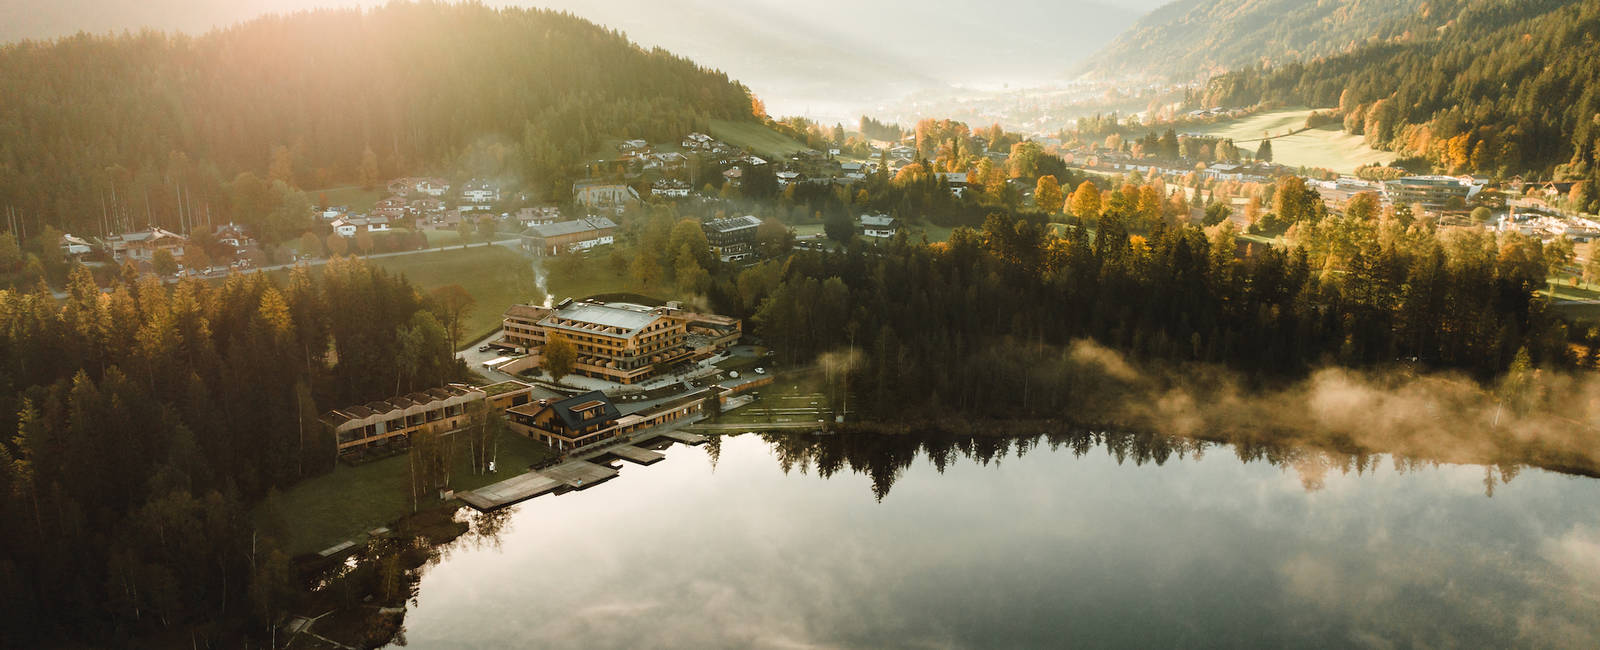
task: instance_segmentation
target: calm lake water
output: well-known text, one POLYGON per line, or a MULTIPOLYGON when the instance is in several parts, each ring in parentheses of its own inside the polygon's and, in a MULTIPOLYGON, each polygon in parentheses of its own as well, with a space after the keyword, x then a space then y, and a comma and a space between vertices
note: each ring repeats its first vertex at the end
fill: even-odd
POLYGON ((724 438, 716 448, 673 446, 666 460, 646 468, 624 463, 620 477, 584 491, 533 499, 487 523, 499 532, 460 539, 426 573, 404 626, 408 648, 521 647, 792 647, 1332 646, 1600 647, 1600 481, 1526 469, 1500 484, 1500 472, 1477 466, 1423 465, 1398 469, 1392 458, 1371 459, 1360 473, 1314 454, 1244 463, 1232 447, 1212 444, 1198 453, 1114 456, 1103 440, 1055 449, 1041 441, 1019 458, 1014 449, 984 464, 956 450, 941 473, 924 453, 850 447, 809 455, 753 435, 724 438), (818 462, 835 472, 820 478, 818 462))

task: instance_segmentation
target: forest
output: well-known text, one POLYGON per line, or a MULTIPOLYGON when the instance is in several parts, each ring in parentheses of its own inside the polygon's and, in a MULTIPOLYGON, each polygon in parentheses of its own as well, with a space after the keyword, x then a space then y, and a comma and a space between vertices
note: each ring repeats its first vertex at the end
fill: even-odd
POLYGON ((170 287, 130 270, 109 293, 102 293, 82 266, 71 274, 67 299, 58 302, 43 288, 33 292, 0 291, 0 428, 9 433, 0 438, 0 603, 0 645, 23 648, 68 638, 96 647, 142 640, 161 645, 229 646, 246 625, 259 634, 275 617, 292 585, 288 560, 269 537, 258 536, 245 517, 248 507, 271 492, 333 469, 335 444, 316 419, 323 410, 457 381, 465 371, 454 358, 443 321, 449 310, 405 281, 353 259, 333 259, 317 274, 298 268, 281 287, 264 274, 234 275, 218 286, 191 279, 170 287))
POLYGON ((1570 207, 1593 213, 1600 205, 1596 151, 1600 129, 1591 117, 1600 112, 1600 73, 1590 63, 1600 56, 1600 1, 1560 2, 1553 0, 1476 0, 1462 3, 1461 10, 1437 36, 1373 45, 1340 56, 1267 68, 1248 68, 1214 78, 1189 100, 1200 105, 1244 106, 1265 103, 1337 108, 1346 132, 1363 136, 1370 146, 1425 159, 1447 173, 1579 181, 1570 195, 1570 207))
POLYGON ((173 230, 200 220, 249 224, 269 243, 300 236, 307 204, 280 209, 285 191, 373 183, 381 179, 462 170, 507 181, 560 200, 584 158, 606 138, 636 137, 660 140, 707 128, 709 118, 752 119, 752 99, 744 86, 664 50, 643 50, 619 34, 567 14, 520 8, 493 9, 482 5, 394 2, 367 10, 328 10, 267 17, 197 36, 146 31, 17 42, 0 47, 0 209, 7 227, 24 241, 46 227, 86 235, 156 224, 173 230))
MULTIPOLYGON (((943 413, 1002 418, 1059 416, 1080 387, 1066 351, 1075 340, 1091 340, 1138 360, 1166 364, 1203 363, 1220 365, 1261 381, 1293 379, 1321 366, 1375 367, 1405 362, 1438 369, 1457 369, 1483 380, 1499 376, 1514 364, 1568 365, 1567 326, 1551 317, 1535 291, 1545 280, 1544 247, 1535 239, 1468 232, 1433 234, 1426 223, 1381 225, 1382 233, 1343 237, 1335 232, 1360 232, 1362 227, 1309 211, 1291 218, 1304 243, 1292 248, 1246 246, 1226 224, 1209 230, 1159 221, 1129 233, 1139 219, 1118 190, 1091 228, 1069 227, 1065 237, 1048 236, 1040 219, 991 214, 980 229, 957 228, 946 243, 919 246, 904 239, 879 247, 857 244, 836 253, 803 252, 718 283, 740 299, 727 301, 732 308, 754 305, 755 330, 789 363, 810 364, 823 355, 855 351, 850 383, 874 416, 935 418, 943 413)), ((1297 209, 1304 196, 1283 190, 1278 210, 1297 209)))

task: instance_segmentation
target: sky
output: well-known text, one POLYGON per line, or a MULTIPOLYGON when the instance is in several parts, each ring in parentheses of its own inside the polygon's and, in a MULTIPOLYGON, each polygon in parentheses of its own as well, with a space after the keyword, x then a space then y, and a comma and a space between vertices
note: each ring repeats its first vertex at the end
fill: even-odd
MULTIPOLYGON (((928 90, 1038 86, 1070 78, 1077 66, 1148 11, 1170 0, 739 0, 485 0, 490 5, 538 6, 567 11, 622 32, 646 46, 659 46, 725 72, 749 85, 774 113, 834 117, 928 90)), ((99 33, 145 27, 196 33, 270 13, 329 7, 373 6, 376 2, 349 0, 0 0, 0 41, 52 38, 84 31, 99 33)))

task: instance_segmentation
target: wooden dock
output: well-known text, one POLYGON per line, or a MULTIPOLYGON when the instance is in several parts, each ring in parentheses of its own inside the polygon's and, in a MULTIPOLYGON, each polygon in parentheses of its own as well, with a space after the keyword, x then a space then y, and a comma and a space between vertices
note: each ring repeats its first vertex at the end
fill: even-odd
POLYGON ((662 431, 658 436, 668 438, 685 444, 694 445, 703 444, 709 440, 704 436, 679 430, 662 431))
POLYGON ((605 452, 626 460, 642 465, 648 465, 664 459, 665 455, 656 451, 644 449, 630 445, 616 445, 606 449, 605 452))
POLYGON ((459 492, 455 495, 464 502, 481 511, 487 511, 522 501, 564 487, 564 483, 539 472, 530 472, 468 492, 459 492))
POLYGON ((573 489, 582 489, 615 477, 620 473, 615 469, 583 460, 572 460, 556 466, 539 471, 546 476, 561 482, 566 486, 573 489))

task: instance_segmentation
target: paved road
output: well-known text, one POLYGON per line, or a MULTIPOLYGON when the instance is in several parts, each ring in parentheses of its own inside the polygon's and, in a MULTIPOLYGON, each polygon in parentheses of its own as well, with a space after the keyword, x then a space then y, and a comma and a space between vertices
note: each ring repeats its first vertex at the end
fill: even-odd
MULTIPOLYGON (((362 257, 364 259, 377 259, 420 254, 473 247, 481 247, 485 245, 480 243, 472 245, 445 246, 416 250, 374 254, 362 257)), ((231 271, 245 274, 287 269, 302 265, 309 266, 317 266, 327 264, 328 258, 306 260, 290 263, 257 267, 231 271)), ((506 247, 520 252, 520 239, 507 239, 491 242, 491 244, 506 247)), ((67 298, 67 293, 59 290, 52 290, 52 294, 55 299, 60 300, 67 298)), ((222 278, 228 275, 224 273, 215 275, 202 276, 206 279, 222 278)), ((170 284, 178 282, 178 278, 165 278, 164 282, 170 284)), ((107 293, 111 291, 109 287, 101 290, 107 293)))

